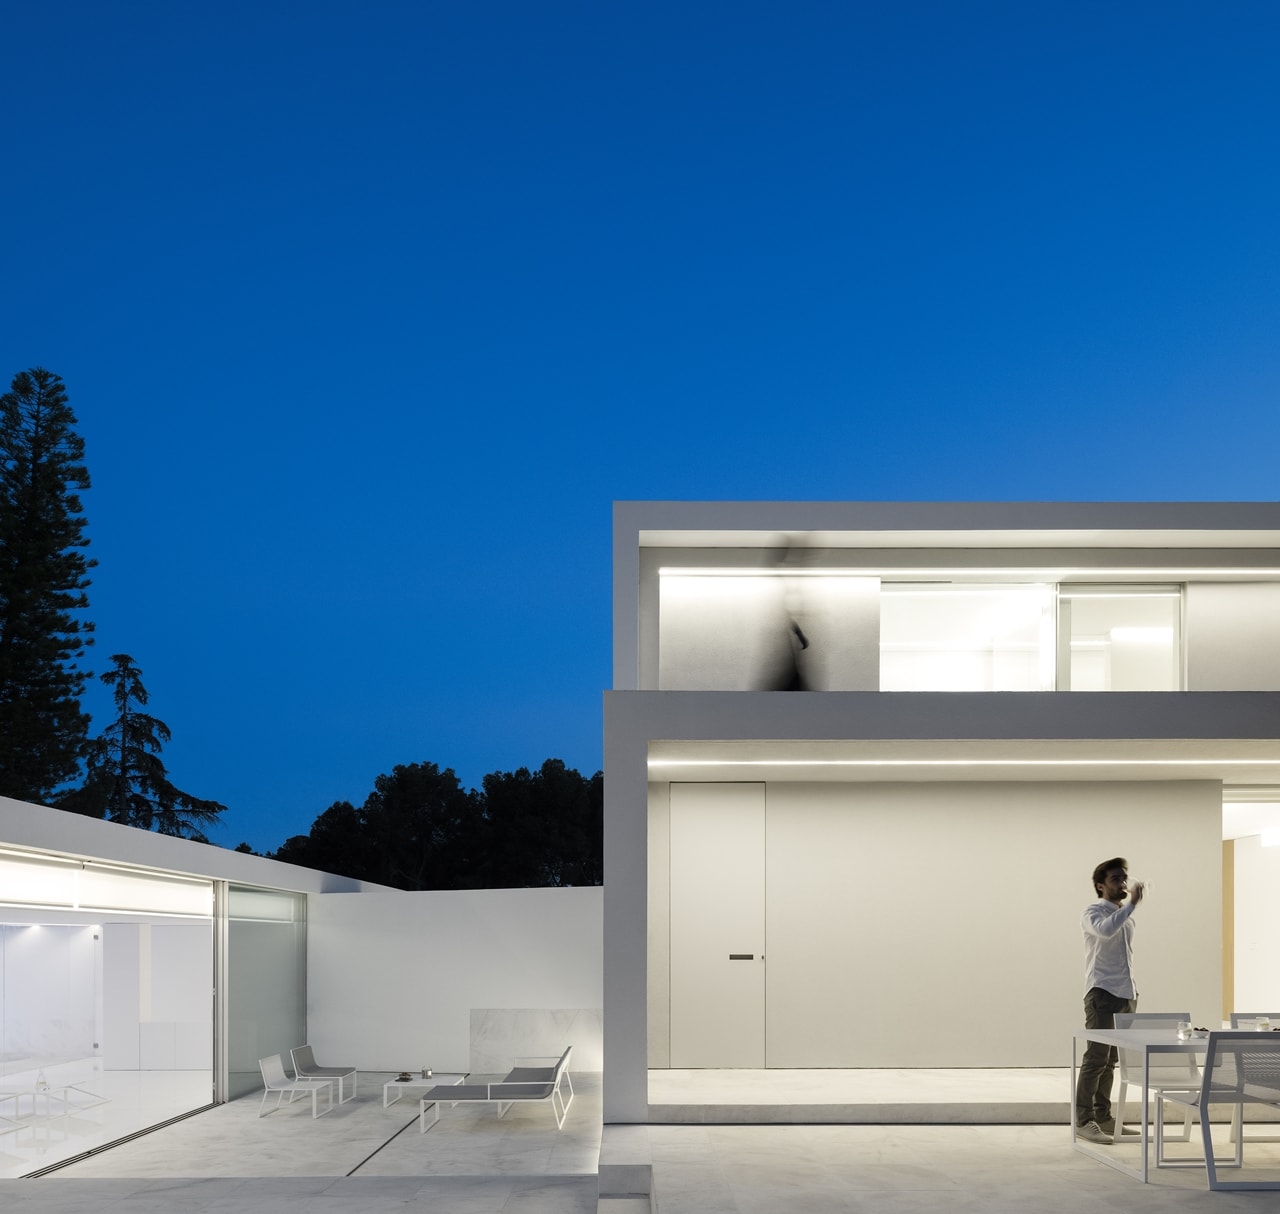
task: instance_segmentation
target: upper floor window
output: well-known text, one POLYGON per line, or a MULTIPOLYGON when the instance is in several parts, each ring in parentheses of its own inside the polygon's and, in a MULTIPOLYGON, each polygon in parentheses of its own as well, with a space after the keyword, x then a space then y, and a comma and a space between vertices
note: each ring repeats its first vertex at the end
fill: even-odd
POLYGON ((658 607, 657 686, 670 690, 1096 691, 1172 691, 1184 688, 1183 587, 1175 584, 1087 584, 1046 582, 892 581, 854 571, 728 569, 661 570, 658 607))
POLYGON ((1065 585, 1059 588, 1059 688, 1063 690, 1092 691, 1168 691, 1182 688, 1181 591, 1178 586, 1065 585))
POLYGON ((887 691, 1030 691, 1055 689, 1054 587, 1041 583, 1003 585, 883 583, 880 600, 880 689, 887 691))

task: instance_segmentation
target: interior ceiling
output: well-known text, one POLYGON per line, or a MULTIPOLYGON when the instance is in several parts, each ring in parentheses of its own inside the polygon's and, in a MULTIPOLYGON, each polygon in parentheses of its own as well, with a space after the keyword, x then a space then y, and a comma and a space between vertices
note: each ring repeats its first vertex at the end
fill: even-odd
POLYGON ((939 741, 793 740, 652 741, 649 746, 650 776, 663 782, 754 781, 829 782, 967 782, 1208 780, 1223 783, 1228 810, 1224 815, 1224 839, 1280 830, 1280 740, 956 740, 939 741))

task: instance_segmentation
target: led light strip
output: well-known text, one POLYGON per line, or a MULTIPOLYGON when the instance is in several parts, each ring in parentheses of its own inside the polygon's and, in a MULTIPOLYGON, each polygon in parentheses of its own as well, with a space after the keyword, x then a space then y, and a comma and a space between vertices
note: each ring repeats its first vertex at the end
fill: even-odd
POLYGON ((720 577, 855 577, 891 579, 898 577, 981 577, 1006 578, 1015 574, 1021 577, 1054 580, 1070 577, 1107 581, 1128 577, 1178 579, 1184 577, 1265 577, 1280 580, 1280 568, 1270 567, 1226 568, 1159 567, 1117 568, 1102 566, 1076 567, 1030 567, 1012 565, 999 567, 845 568, 659 567, 659 576, 720 577))
POLYGON ((1051 767, 1074 766, 1103 767, 1156 767, 1213 765, 1218 766, 1280 766, 1280 759, 1207 758, 1131 759, 1063 759, 649 759, 649 769, 676 767, 772 766, 777 767, 1051 767))

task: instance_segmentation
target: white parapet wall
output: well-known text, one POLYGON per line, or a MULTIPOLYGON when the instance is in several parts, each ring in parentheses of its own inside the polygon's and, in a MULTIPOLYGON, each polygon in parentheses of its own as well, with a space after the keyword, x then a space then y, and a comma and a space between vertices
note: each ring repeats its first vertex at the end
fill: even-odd
MULTIPOLYGON (((402 892, 310 895, 308 902, 308 1034, 318 1059, 386 1071, 430 1067, 439 1071, 473 1071, 473 1020, 491 1035, 499 1025, 523 1021, 539 1033, 559 1023, 584 1039, 562 1041, 560 1048, 572 1044, 576 1070, 602 1070, 600 1011, 603 1001, 603 889, 590 888, 402 892), (489 1015, 472 1017, 478 1008, 489 1015)), ((523 1053, 533 1042, 526 1031, 513 1034, 511 1048, 523 1053)))

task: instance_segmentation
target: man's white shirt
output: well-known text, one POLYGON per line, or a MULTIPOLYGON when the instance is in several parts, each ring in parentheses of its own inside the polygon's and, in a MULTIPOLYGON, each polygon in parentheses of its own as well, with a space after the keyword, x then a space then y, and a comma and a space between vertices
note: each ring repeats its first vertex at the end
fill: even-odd
POLYGON ((1132 940, 1134 925, 1131 917, 1136 905, 1129 901, 1120 906, 1103 899, 1087 905, 1082 916, 1085 952, 1085 993, 1097 986, 1120 998, 1133 999, 1137 993, 1132 973, 1132 940))

